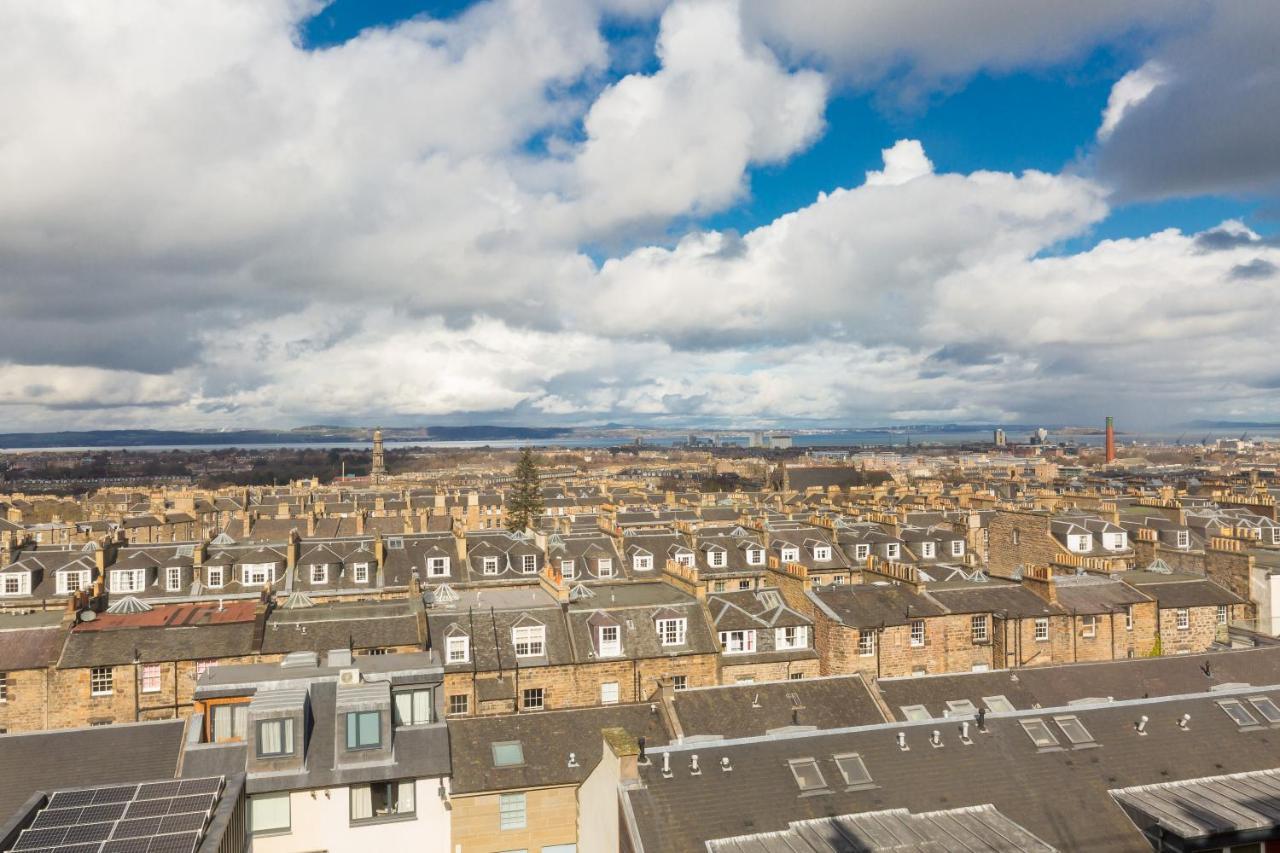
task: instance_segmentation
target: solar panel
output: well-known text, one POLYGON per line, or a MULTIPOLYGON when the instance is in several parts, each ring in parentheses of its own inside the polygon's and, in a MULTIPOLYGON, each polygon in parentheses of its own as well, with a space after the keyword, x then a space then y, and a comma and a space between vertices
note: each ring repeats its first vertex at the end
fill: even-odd
POLYGON ((148 783, 140 786, 135 799, 142 800, 173 797, 179 795, 182 785, 181 781, 165 781, 167 782, 148 783))
POLYGON ((167 799, 153 800, 135 801, 129 804, 124 816, 129 819, 138 818, 163 816, 169 812, 171 800, 167 799))
POLYGON ((98 853, 100 845, 96 842, 88 843, 65 845, 58 848, 58 853, 98 853))
POLYGON ((108 804, 96 805, 85 807, 80 814, 78 823, 91 823, 101 821, 116 821, 122 817, 126 809, 126 803, 110 803, 108 804))
POLYGON ((55 827, 56 828, 34 830, 30 829, 24 830, 20 833, 17 843, 12 848, 16 851, 38 849, 48 847, 55 847, 61 844, 68 827, 55 827))
POLYGON ((97 823, 82 824, 68 827, 63 843, 76 843, 99 842, 105 840, 110 836, 115 825, 115 822, 101 822, 97 823))
POLYGON ((94 796, 92 801, 94 804, 109 803, 127 802, 133 799, 138 786, 137 785, 126 786, 107 788, 101 788, 94 791, 94 796))
POLYGON ((171 815, 162 819, 160 827, 157 834, 199 830, 203 830, 206 819, 206 814, 202 812, 193 812, 189 813, 171 815))
POLYGON ((190 779, 181 781, 181 789, 179 793, 182 795, 201 794, 215 794, 220 792, 223 784, 222 777, 208 777, 210 778, 190 779))
POLYGON ((139 838, 115 839, 106 842, 102 847, 102 853, 148 853, 151 842, 151 836, 139 838))
POLYGON ((200 838, 200 833, 194 832, 154 836, 148 853, 194 853, 200 838))
POLYGON ((30 828, 37 829, 70 825, 78 822, 82 809, 78 808, 68 808, 66 809, 47 809, 39 813, 30 828))
POLYGON ((48 804, 48 808, 53 809, 83 806, 92 803, 95 791, 91 790, 79 790, 75 791, 62 791, 55 793, 48 804))
POLYGON ((161 821, 161 817, 148 817, 139 819, 126 819, 117 823, 115 832, 113 837, 118 838, 145 837, 158 833, 161 821))
POLYGON ((169 813, 179 813, 199 811, 206 812, 211 811, 216 801, 215 794, 200 794, 175 798, 170 801, 169 813))

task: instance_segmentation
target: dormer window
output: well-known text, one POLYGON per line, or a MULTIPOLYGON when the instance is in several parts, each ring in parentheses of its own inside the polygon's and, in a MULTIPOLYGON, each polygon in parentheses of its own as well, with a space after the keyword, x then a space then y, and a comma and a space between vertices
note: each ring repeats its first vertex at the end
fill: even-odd
POLYGON ((885 547, 886 558, 893 560, 899 558, 900 554, 900 545, 897 543, 887 543, 885 547))
POLYGON ((1176 536, 1177 547, 1182 548, 1188 548, 1190 544, 1190 536, 1189 531, 1183 530, 1178 530, 1176 536))
POLYGON ((499 559, 495 556, 490 556, 481 558, 481 567, 483 575, 491 576, 499 574, 499 559))
POLYGON ((711 567, 719 568, 726 566, 726 554, 723 550, 715 549, 708 552, 708 562, 711 567))
POLYGON ((444 577, 448 575, 449 571, 449 558, 445 557, 432 557, 427 559, 426 563, 427 567, 427 576, 433 578, 444 577))
POLYGON ((653 559, 651 555, 643 554, 636 554, 633 558, 633 568, 638 571, 644 571, 651 570, 653 566, 653 559))
POLYGON ((936 543, 929 541, 921 542, 921 556, 925 558, 932 558, 936 556, 936 543))
POLYGON ((657 632, 662 646, 684 645, 686 641, 687 629, 687 619, 662 619, 656 621, 657 632))
POLYGON ((328 580, 328 566, 324 564, 319 564, 310 566, 310 582, 313 584, 326 584, 328 580))
POLYGON ((145 587, 145 569, 127 569, 125 570, 114 570, 110 573, 111 581, 111 591, 124 593, 144 591, 145 587))
POLYGON ((675 559, 678 564, 684 567, 693 567, 695 563, 695 559, 693 553, 686 551, 677 552, 675 559))
POLYGON ((57 592, 60 594, 69 594, 88 587, 91 574, 87 571, 77 571, 61 572, 57 574, 57 592))
POLYGON ((249 587, 266 585, 273 581, 273 564, 268 563, 260 564, 246 564, 242 566, 242 584, 249 587))
POLYGON ((545 652, 545 626, 537 625, 535 626, 520 626, 512 628, 512 637, 516 657, 541 657, 545 652))
POLYGON ((449 663, 466 663, 469 659, 469 637, 465 636, 451 636, 446 639, 446 661, 449 663))
POLYGON ((619 625, 605 625, 598 629, 599 656, 604 657, 611 657, 620 656, 622 651, 619 625))
POLYGON ((725 654, 737 654, 754 652, 756 647, 756 638, 754 630, 719 631, 719 640, 725 654))
POLYGON ((571 560, 560 560, 560 566, 562 577, 566 579, 572 579, 576 577, 575 561, 571 560))
POLYGON ((179 592, 182 588, 182 567, 168 567, 165 571, 165 587, 168 592, 179 592))
POLYGON ((855 547, 855 558, 860 561, 865 561, 870 556, 870 544, 857 544, 855 547))
POLYGON ((29 595, 31 583, 30 572, 13 572, 4 574, 0 583, 0 594, 7 595, 29 595))
POLYGON ((613 576, 613 571, 612 560, 608 558, 602 558, 597 561, 597 573, 600 578, 608 578, 613 576))
POLYGON ((346 713, 346 747, 349 751, 381 748, 381 731, 380 727, 381 713, 377 711, 355 711, 346 713))
POLYGON ((353 578, 356 583, 366 583, 369 581, 370 567, 368 562, 354 564, 353 570, 353 578))
POLYGON ((748 565, 762 565, 764 562, 765 553, 763 549, 754 547, 746 550, 748 565))
POLYGON ((788 562, 793 563, 798 561, 800 557, 799 548, 792 546, 781 548, 780 557, 783 562, 788 562))
POLYGON ((808 648, 808 626, 792 626, 775 629, 775 647, 779 650, 797 649, 808 648))
POLYGON ((264 720, 257 722, 257 757, 262 758, 271 758, 292 755, 294 751, 294 721, 290 718, 264 720))
POLYGON ((211 566, 207 568, 207 585, 211 588, 215 589, 222 588, 225 584, 225 569, 220 566, 211 566))
POLYGON ((951 555, 954 557, 961 557, 964 553, 964 541, 959 539, 951 541, 950 545, 951 555))
POLYGON ((1073 535, 1068 537, 1068 547, 1072 550, 1078 552, 1087 552, 1092 550, 1092 534, 1085 534, 1083 535, 1073 535))
POLYGON ((813 559, 817 561, 829 561, 832 557, 831 548, 828 546, 822 545, 824 546, 816 546, 813 550, 813 559))
POLYGON ((526 554, 522 556, 522 572, 525 574, 535 574, 537 571, 537 557, 533 554, 526 554))
POLYGON ((1103 535, 1104 543, 1104 547, 1109 550, 1123 550, 1126 546, 1126 534, 1122 532, 1117 533, 1107 533, 1103 535))

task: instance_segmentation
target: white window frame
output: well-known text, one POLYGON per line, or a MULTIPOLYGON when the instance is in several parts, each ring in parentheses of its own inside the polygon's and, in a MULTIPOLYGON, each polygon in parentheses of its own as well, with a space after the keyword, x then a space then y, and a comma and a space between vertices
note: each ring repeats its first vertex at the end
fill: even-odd
POLYGON ((694 567, 695 561, 695 555, 692 553, 687 551, 677 552, 675 558, 676 562, 682 566, 688 568, 694 567))
POLYGON ((310 567, 309 579, 311 584, 328 584, 328 564, 312 564, 310 567))
POLYGON ((687 619, 683 618, 669 618, 656 620, 656 630, 662 646, 674 646, 685 645, 687 638, 687 619))
POLYGON ((1125 631, 1134 631, 1134 611, 1132 603, 1125 606, 1125 631))
POLYGON ((932 558, 936 556, 936 543, 932 541, 921 541, 921 556, 927 558, 932 558))
POLYGON ((868 559, 870 555, 870 545, 865 543, 855 545, 855 559, 862 561, 868 559))
POLYGON ((88 570, 77 570, 75 571, 68 571, 58 572, 56 576, 57 580, 57 593, 61 595, 66 595, 86 588, 90 585, 88 575, 90 574, 88 570), (73 577, 77 580, 74 589, 67 581, 73 577))
POLYGON ((1104 549, 1115 551, 1126 549, 1126 534, 1122 532, 1116 533, 1103 533, 1104 545, 1104 549))
POLYGON ((500 831, 523 830, 527 828, 527 805, 525 792, 518 793, 499 793, 499 827, 500 831))
POLYGON ((225 566, 219 565, 217 566, 211 566, 207 567, 207 584, 210 589, 219 589, 225 587, 225 566))
POLYGON ((521 558, 521 570, 522 574, 537 574, 537 556, 534 554, 524 554, 521 558))
POLYGON ((633 569, 639 571, 647 571, 653 569, 653 559, 651 555, 636 554, 633 558, 633 569))
POLYGON ((775 648, 779 650, 799 649, 808 648, 808 626, 788 626, 775 629, 775 648))
POLYGON ((756 648, 756 638, 754 630, 736 630, 719 632, 719 639, 724 654, 744 654, 753 653, 756 648))
POLYGON ((1097 617, 1094 615, 1085 615, 1081 617, 1082 621, 1082 638, 1095 638, 1097 635, 1097 617))
POLYGON ((545 626, 541 625, 534 626, 517 626, 512 628, 512 641, 517 657, 542 657, 545 653, 545 626))
POLYGON ((708 566, 715 568, 720 568, 725 566, 727 562, 725 550, 717 549, 710 549, 708 552, 708 566))
POLYGON ((1176 628, 1180 631, 1188 631, 1190 628, 1190 612, 1189 608, 1178 608, 1175 610, 1176 628))
POLYGON ((242 584, 246 587, 259 587, 267 584, 274 583, 274 563, 260 563, 258 564, 242 564, 241 569, 242 584))
POLYGON ((469 636, 461 635, 454 635, 446 638, 446 663, 467 663, 469 660, 469 636))
POLYGON ((370 578, 370 564, 366 562, 356 563, 353 568, 353 580, 357 583, 368 583, 370 578))
POLYGON ((612 558, 601 558, 597 560, 597 573, 599 578, 610 578, 614 576, 612 558))
POLYGON ((763 548, 757 547, 746 548, 747 559, 748 565, 763 565, 765 561, 765 553, 763 548))
POLYGON ((971 615, 971 643, 984 643, 988 642, 990 637, 989 626, 989 620, 986 614, 971 615))
POLYGON ((160 664, 156 663, 142 664, 140 678, 140 692, 144 694, 159 693, 162 689, 162 668, 160 664))
POLYGON ((794 563, 799 561, 800 557, 800 549, 793 546, 790 546, 780 549, 780 558, 783 563, 794 563))
POLYGON ((432 578, 447 577, 449 572, 450 561, 448 557, 431 557, 426 560, 427 577, 432 578))
POLYGON ((495 556, 486 556, 481 559, 481 564, 482 574, 488 576, 493 576, 499 574, 499 558, 495 556))
POLYGON ((1216 615, 1216 620, 1218 625, 1227 625, 1230 621, 1230 605, 1223 604, 1217 606, 1216 615))
POLYGON ((618 704, 620 700, 620 691, 618 682, 601 682, 600 704, 605 705, 611 705, 618 704))
POLYGON ((617 625, 604 625, 597 628, 597 637, 600 657, 616 657, 622 655, 621 626, 617 625), (607 638, 607 634, 612 636, 607 638))
POLYGON ((560 563, 561 574, 564 579, 574 579, 576 576, 576 562, 573 560, 561 560, 560 563))
POLYGON ((857 641, 857 652, 859 657, 873 657, 876 652, 876 635, 874 630, 867 629, 865 630, 859 630, 857 641))
POLYGON ((90 697, 105 697, 114 695, 114 672, 113 667, 105 666, 103 667, 91 667, 90 672, 90 697))
POLYGON ((1190 544, 1190 533, 1186 530, 1178 530, 1176 533, 1176 545, 1180 548, 1189 548, 1190 544))
POLYGON ((165 590, 171 592, 177 592, 182 590, 182 567, 178 566, 165 567, 165 590))
POLYGON ((114 593, 128 593, 145 591, 146 585, 146 569, 115 569, 110 572, 110 591, 114 593))
POLYGON ((831 547, 823 545, 814 548, 814 560, 822 562, 828 561, 832 559, 831 547))
POLYGON ((1033 627, 1034 633, 1033 637, 1036 642, 1043 642, 1049 640, 1049 619, 1046 617, 1038 617, 1034 620, 1033 627))
POLYGON ((951 556, 956 557, 963 556, 965 543, 960 539, 951 540, 950 546, 951 550, 951 556))
POLYGON ((926 625, 923 619, 911 620, 909 627, 910 629, 909 635, 911 647, 916 648, 924 647, 926 640, 926 625))
POLYGON ((892 560, 898 559, 900 556, 900 547, 899 543, 886 543, 886 558, 892 560))

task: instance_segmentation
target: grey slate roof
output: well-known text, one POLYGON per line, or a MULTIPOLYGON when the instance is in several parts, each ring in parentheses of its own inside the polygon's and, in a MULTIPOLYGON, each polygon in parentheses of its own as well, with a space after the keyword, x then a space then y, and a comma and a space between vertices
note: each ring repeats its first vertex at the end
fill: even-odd
POLYGON ((674 692, 673 698, 676 714, 685 737, 716 736, 735 738, 763 735, 767 732, 796 725, 828 729, 884 722, 884 717, 866 685, 858 675, 850 675, 788 681, 706 687, 674 692))
POLYGON ((857 585, 833 585, 805 591, 807 595, 842 624, 853 628, 868 628, 909 624, 910 620, 925 617, 946 615, 946 610, 935 601, 902 585, 861 584, 857 585))

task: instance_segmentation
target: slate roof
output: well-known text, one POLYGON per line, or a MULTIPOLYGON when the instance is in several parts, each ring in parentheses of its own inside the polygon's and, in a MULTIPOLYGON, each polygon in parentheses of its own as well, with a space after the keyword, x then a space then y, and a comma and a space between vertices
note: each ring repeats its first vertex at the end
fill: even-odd
POLYGON ((1160 609, 1240 604, 1246 602, 1242 598, 1204 576, 1181 573, 1167 574, 1143 571, 1130 571, 1120 574, 1121 579, 1156 600, 1160 609))
POLYGON ((315 651, 319 653, 334 649, 347 648, 353 643, 356 650, 400 646, 421 646, 416 617, 407 601, 400 600, 357 602, 335 602, 297 610, 274 609, 268 618, 262 649, 263 654, 282 654, 295 651, 315 651))
POLYGON ((448 720, 452 750, 452 770, 451 790, 454 795, 560 785, 580 785, 599 763, 604 747, 601 731, 606 728, 621 727, 634 737, 646 737, 646 748, 667 743, 669 737, 660 714, 648 703, 553 711, 493 717, 457 718, 448 720), (494 767, 492 743, 519 741, 524 752, 524 764, 512 767, 494 767), (577 767, 569 767, 569 753, 575 754, 577 767))
POLYGON ((1031 591, 1016 583, 993 580, 983 582, 961 581, 927 585, 927 595, 954 613, 988 613, 1003 614, 1011 618, 1029 618, 1064 614, 1063 608, 1048 603, 1031 591))
POLYGON ((946 615, 946 609, 928 597, 915 592, 905 586, 896 584, 862 584, 858 585, 835 585, 807 590, 806 595, 835 620, 848 627, 865 628, 906 625, 910 621, 917 618, 946 615))
POLYGON ((711 736, 738 738, 763 735, 770 731, 795 726, 812 726, 822 730, 884 722, 884 717, 866 685, 858 675, 849 675, 751 684, 739 684, 688 689, 674 692, 672 699, 684 737, 711 736))
POLYGON ((1059 576, 1054 578, 1057 602, 1067 613, 1088 614, 1105 614, 1120 611, 1125 605, 1150 601, 1153 599, 1116 579, 1091 575, 1059 576))
POLYGON ((51 612, 38 615, 55 618, 42 620, 20 619, 0 615, 0 667, 7 671, 31 669, 42 669, 57 661, 64 641, 65 633, 60 626, 61 612, 51 612))

